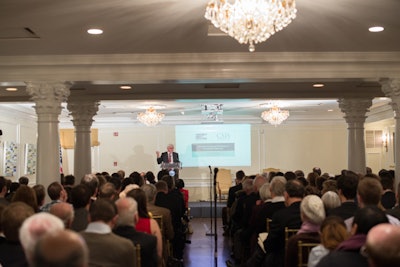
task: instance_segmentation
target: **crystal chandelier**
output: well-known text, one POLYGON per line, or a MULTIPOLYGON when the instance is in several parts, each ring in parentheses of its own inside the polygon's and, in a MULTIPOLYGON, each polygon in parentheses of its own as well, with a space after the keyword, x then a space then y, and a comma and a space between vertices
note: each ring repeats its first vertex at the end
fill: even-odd
POLYGON ((289 117, 289 111, 287 110, 282 110, 276 105, 274 105, 268 110, 262 112, 260 117, 272 125, 276 126, 279 125, 289 117))
POLYGON ((254 53, 256 44, 267 40, 270 36, 286 27, 296 16, 297 9, 296 8, 295 0, 210 0, 206 8, 205 18, 211 21, 214 26, 237 40, 241 44, 249 44, 249 51, 254 53))
POLYGON ((166 115, 163 113, 158 113, 153 107, 149 107, 144 113, 142 112, 138 113, 137 118, 139 121, 147 126, 154 126, 160 123, 164 117, 166 115))

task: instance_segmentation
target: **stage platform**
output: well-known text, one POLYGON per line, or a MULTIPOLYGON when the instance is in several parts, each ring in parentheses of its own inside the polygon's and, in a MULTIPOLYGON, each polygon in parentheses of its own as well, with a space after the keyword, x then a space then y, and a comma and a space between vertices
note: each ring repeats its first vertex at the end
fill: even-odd
MULTIPOLYGON (((199 201, 197 202, 189 202, 190 211, 190 215, 194 218, 210 218, 211 214, 213 218, 214 216, 214 202, 206 201, 199 201)), ((226 207, 226 201, 222 201, 222 202, 217 201, 217 217, 221 219, 222 209, 224 207, 226 207)))

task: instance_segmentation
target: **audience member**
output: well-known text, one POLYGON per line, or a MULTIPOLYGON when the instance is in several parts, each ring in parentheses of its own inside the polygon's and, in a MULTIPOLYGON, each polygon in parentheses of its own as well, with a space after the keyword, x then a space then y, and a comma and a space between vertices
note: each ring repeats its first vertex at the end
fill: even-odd
POLYGON ((58 218, 50 213, 45 212, 41 212, 33 215, 26 219, 23 223, 19 231, 19 235, 21 242, 23 248, 27 259, 29 263, 32 263, 32 260, 34 252, 34 248, 37 242, 40 237, 47 233, 64 229, 64 225, 62 221, 58 218))
POLYGON ((224 234, 226 235, 229 233, 231 225, 231 220, 230 215, 233 212, 229 209, 231 209, 233 204, 236 199, 236 192, 242 190, 242 182, 245 175, 244 171, 240 170, 236 172, 235 177, 235 185, 230 187, 228 191, 228 193, 227 206, 223 208, 222 213, 223 224, 224 230, 224 234))
POLYGON ((368 255, 370 267, 395 267, 399 266, 400 260, 400 227, 389 224, 380 224, 373 227, 368 233, 366 242, 365 246, 367 255, 368 255))
POLYGON ((0 264, 3 266, 17 266, 19 267, 28 266, 28 262, 23 249, 21 245, 21 241, 19 237, 19 230, 21 226, 26 219, 34 214, 34 210, 29 206, 22 202, 14 202, 9 205, 5 207, 2 213, 1 220, 1 228, 3 232, 5 239, 0 244, 0 264))
POLYGON ((116 205, 118 209, 118 218, 116 224, 116 226, 113 230, 114 233, 118 235, 126 238, 132 241, 133 244, 140 244, 141 250, 141 266, 151 267, 162 266, 162 258, 158 257, 157 252, 157 239, 155 236, 142 232, 136 231, 135 226, 139 218, 137 206, 137 202, 131 197, 127 197, 125 198, 121 198, 116 201, 116 205))
POLYGON ((118 170, 117 173, 119 174, 121 182, 125 177, 125 171, 123 170, 118 170))
POLYGON ((86 174, 81 180, 81 184, 83 184, 87 186, 89 188, 91 196, 91 200, 92 202, 96 200, 97 198, 99 187, 99 179, 96 175, 92 174, 86 174))
POLYGON ((90 222, 85 231, 80 233, 86 242, 89 250, 89 266, 98 266, 111 267, 115 266, 128 267, 136 266, 136 252, 133 243, 127 239, 114 234, 111 230, 114 226, 117 218, 117 208, 114 202, 108 199, 98 199, 91 204, 89 209, 90 217, 90 222))
POLYGON ((7 205, 10 203, 5 197, 8 190, 7 185, 7 180, 4 176, 0 176, 0 204, 7 205))
POLYGON ((66 191, 65 191, 63 186, 58 182, 52 182, 47 188, 47 193, 51 200, 52 201, 42 206, 41 211, 48 212, 49 212, 51 206, 57 203, 66 202, 68 196, 67 195, 66 191))
POLYGON ((10 184, 9 191, 6 195, 6 199, 10 202, 11 202, 14 195, 17 189, 19 188, 20 184, 17 182, 11 182, 10 184))
POLYGON ((156 182, 154 173, 150 171, 148 171, 147 173, 146 171, 145 177, 149 184, 155 184, 156 182))
POLYGON ((114 184, 109 182, 107 182, 101 186, 99 192, 98 197, 101 198, 107 198, 115 201, 118 196, 117 193, 117 191, 114 184))
POLYGON ((18 180, 19 184, 22 185, 27 185, 28 187, 29 183, 29 178, 25 176, 21 176, 18 180))
POLYGON ((396 204, 396 196, 394 190, 393 192, 394 186, 394 179, 391 174, 387 171, 381 171, 383 172, 379 172, 380 181, 383 188, 383 193, 381 197, 381 202, 382 206, 386 209, 390 209, 394 207, 396 204))
POLYGON ((333 179, 327 179, 327 180, 323 182, 322 186, 321 195, 322 195, 327 192, 330 191, 338 192, 337 187, 337 181, 333 179))
POLYGON ((39 239, 35 247, 31 267, 40 267, 44 266, 49 267, 88 267, 88 249, 86 244, 79 234, 73 231, 67 230, 61 230, 52 232, 46 234, 39 239))
MULTIPOLYGON (((317 266, 318 267, 332 267, 336 266, 345 267, 368 267, 368 262, 366 257, 360 253, 361 248, 364 246, 368 232, 374 226, 383 223, 387 223, 388 221, 385 213, 375 205, 373 206, 365 206, 356 211, 351 230, 351 236, 346 240, 339 244, 335 251, 333 251, 321 259, 317 266)), ((372 178, 363 178, 367 180, 372 178)))
POLYGON ((11 202, 16 202, 20 201, 25 203, 32 207, 36 213, 37 212, 39 211, 37 200, 35 192, 32 188, 26 185, 20 185, 17 190, 16 190, 11 202))
POLYGON ((315 267, 321 259, 331 251, 335 250, 339 244, 347 239, 349 235, 346 228, 344 221, 341 217, 337 216, 330 216, 325 218, 321 225, 320 230, 320 236, 321 244, 311 249, 308 260, 308 267, 315 267))
POLYGON ((73 206, 69 203, 64 202, 60 202, 55 204, 50 207, 49 213, 61 219, 63 222, 66 229, 70 229, 73 221, 74 219, 74 213, 73 206))
POLYGON ((302 224, 298 232, 294 235, 289 238, 286 246, 285 257, 285 267, 297 267, 298 257, 298 241, 301 241, 305 243, 320 243, 319 229, 321 224, 325 218, 325 212, 324 205, 320 197, 315 195, 309 195, 305 196, 301 202, 300 208, 302 224))
POLYGON ((355 200, 357 193, 358 180, 358 176, 354 174, 347 175, 342 175, 338 177, 337 182, 338 193, 341 201, 341 205, 340 206, 329 211, 329 215, 335 215, 340 217, 345 220, 353 216, 358 208, 355 200))
POLYGON ((74 212, 74 218, 71 225, 71 229, 79 232, 85 230, 89 222, 89 208, 91 201, 91 192, 89 188, 84 184, 78 184, 71 189, 71 201, 73 206, 74 212))
POLYGON ((32 187, 36 195, 37 204, 39 209, 40 210, 42 206, 43 206, 45 202, 46 192, 45 187, 41 184, 37 184, 32 187))
POLYGON ((325 211, 327 216, 329 215, 331 210, 340 206, 341 204, 340 198, 338 194, 336 192, 332 191, 328 191, 322 195, 321 199, 324 204, 325 211))
POLYGON ((397 195, 396 193, 397 199, 397 203, 398 203, 394 208, 387 210, 386 209, 386 213, 390 215, 395 217, 400 220, 400 181, 399 184, 397 186, 397 195))
POLYGON ((70 197, 71 199, 70 195, 72 188, 75 184, 75 176, 70 174, 71 175, 66 175, 63 180, 63 182, 62 184, 67 194, 67 198, 66 202, 71 203, 72 203, 70 197))

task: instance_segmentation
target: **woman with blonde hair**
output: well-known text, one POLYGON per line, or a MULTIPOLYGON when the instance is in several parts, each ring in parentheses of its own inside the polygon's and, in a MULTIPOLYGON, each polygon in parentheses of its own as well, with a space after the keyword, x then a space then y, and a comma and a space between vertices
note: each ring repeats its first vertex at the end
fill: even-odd
POLYGON ((338 245, 349 237, 349 233, 347 231, 344 221, 341 217, 337 216, 330 216, 325 219, 321 225, 320 230, 320 234, 321 244, 317 246, 312 249, 309 255, 308 262, 308 267, 315 267, 321 259, 331 251, 335 249, 338 245))

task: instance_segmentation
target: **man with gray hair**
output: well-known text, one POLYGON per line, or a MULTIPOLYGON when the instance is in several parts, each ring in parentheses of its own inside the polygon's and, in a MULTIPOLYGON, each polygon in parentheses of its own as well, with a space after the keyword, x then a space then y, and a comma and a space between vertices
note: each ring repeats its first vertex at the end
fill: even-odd
POLYGON ((113 230, 114 233, 120 236, 131 240, 134 245, 139 244, 141 248, 141 262, 142 266, 157 267, 158 263, 163 259, 158 259, 157 254, 157 239, 155 236, 147 234, 143 232, 136 231, 135 226, 139 218, 137 208, 137 204, 136 200, 130 197, 124 197, 126 198, 121 198, 116 201, 116 205, 118 210, 118 217, 116 222, 116 226, 113 230))

